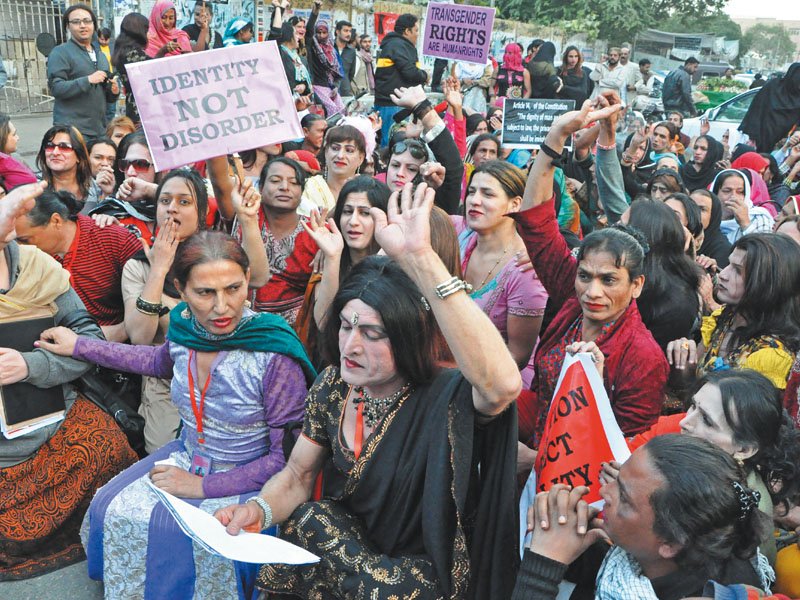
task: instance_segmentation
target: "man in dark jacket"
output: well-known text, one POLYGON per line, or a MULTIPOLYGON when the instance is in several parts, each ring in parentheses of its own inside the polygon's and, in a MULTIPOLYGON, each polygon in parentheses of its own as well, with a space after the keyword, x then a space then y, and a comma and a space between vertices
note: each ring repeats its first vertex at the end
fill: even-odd
POLYGON ((99 137, 105 133, 105 117, 107 102, 114 102, 119 94, 119 86, 115 79, 110 79, 110 67, 106 58, 93 38, 97 25, 97 18, 89 6, 80 3, 67 8, 63 16, 64 31, 69 31, 71 39, 55 48, 48 57, 47 66, 48 85, 54 99, 53 125, 74 125, 88 139, 99 137))
POLYGON ((392 118, 401 108, 393 104, 391 95, 396 88, 424 85, 428 79, 428 73, 419 65, 416 45, 419 33, 418 17, 410 14, 402 14, 396 20, 394 31, 387 34, 381 44, 375 74, 375 106, 382 120, 382 139, 381 144, 385 146, 388 142, 388 134, 393 122, 392 118))
POLYGON ((335 48, 341 60, 344 76, 339 83, 339 92, 341 97, 349 97, 354 95, 351 86, 351 81, 355 75, 356 63, 356 51, 349 45, 353 28, 350 22, 342 20, 336 23, 335 36, 335 48))
POLYGON ((686 59, 685 64, 670 72, 665 79, 662 90, 662 98, 665 111, 675 110, 680 111, 683 115, 694 116, 698 114, 692 99, 691 80, 692 77, 699 67, 699 61, 693 56, 686 59))

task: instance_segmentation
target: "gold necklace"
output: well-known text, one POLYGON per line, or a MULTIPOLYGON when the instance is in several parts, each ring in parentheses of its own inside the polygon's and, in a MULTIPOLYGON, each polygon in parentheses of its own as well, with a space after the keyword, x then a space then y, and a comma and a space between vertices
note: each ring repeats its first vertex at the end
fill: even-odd
POLYGON ((497 260, 493 266, 484 278, 482 282, 474 289, 478 290, 482 289, 494 271, 508 252, 511 246, 505 248, 503 252, 497 260))

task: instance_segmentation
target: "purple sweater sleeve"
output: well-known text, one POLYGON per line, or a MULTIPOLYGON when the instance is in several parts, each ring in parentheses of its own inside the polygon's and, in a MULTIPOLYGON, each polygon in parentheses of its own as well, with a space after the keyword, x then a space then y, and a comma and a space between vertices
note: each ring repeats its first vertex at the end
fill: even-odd
POLYGON ((159 346, 133 345, 112 342, 84 337, 79 337, 75 346, 72 357, 81 360, 116 370, 164 379, 172 379, 174 362, 169 352, 169 341, 159 346))
POLYGON ((203 490, 206 498, 214 498, 231 496, 258 490, 274 475, 284 467, 286 463, 283 451, 284 425, 293 421, 302 422, 304 415, 304 404, 308 389, 303 371, 298 363, 285 355, 275 355, 263 377, 264 418, 267 424, 269 440, 267 454, 248 463, 227 471, 209 474, 203 480, 203 490))

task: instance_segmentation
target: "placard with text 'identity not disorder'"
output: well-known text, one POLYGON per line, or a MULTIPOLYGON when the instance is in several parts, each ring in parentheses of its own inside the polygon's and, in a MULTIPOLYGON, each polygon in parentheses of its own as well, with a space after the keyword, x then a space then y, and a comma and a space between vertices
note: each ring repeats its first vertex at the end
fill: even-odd
MULTIPOLYGON (((559 99, 515 99, 505 98, 504 103, 504 110, 501 143, 505 148, 521 148, 525 149, 538 148, 543 143, 554 120, 561 115, 575 109, 575 101, 559 99)), ((571 149, 572 145, 571 135, 565 147, 571 149)))
POLYGON ((423 55, 486 65, 489 59, 489 50, 495 14, 495 8, 430 2, 428 6, 423 43, 423 55))
POLYGON ((128 64, 127 69, 156 169, 162 171, 209 158, 303 137, 302 131, 276 43, 271 41, 128 64))

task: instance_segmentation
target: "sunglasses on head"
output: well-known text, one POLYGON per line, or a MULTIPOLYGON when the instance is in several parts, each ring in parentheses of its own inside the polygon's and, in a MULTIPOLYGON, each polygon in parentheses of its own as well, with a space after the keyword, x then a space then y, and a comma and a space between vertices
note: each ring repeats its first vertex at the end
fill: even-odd
POLYGON ((408 151, 409 151, 414 159, 426 159, 428 155, 427 151, 421 143, 414 140, 409 141, 401 141, 395 144, 392 150, 392 155, 398 155, 408 151))
POLYGON ((45 143, 44 148, 46 152, 53 152, 57 148, 63 152, 68 152, 74 150, 73 146, 67 142, 63 142, 55 143, 51 141, 45 143))
POLYGON ((129 167, 133 167, 137 172, 141 172, 149 170, 154 164, 144 159, 120 159, 118 163, 118 169, 123 173, 127 171, 129 167))

